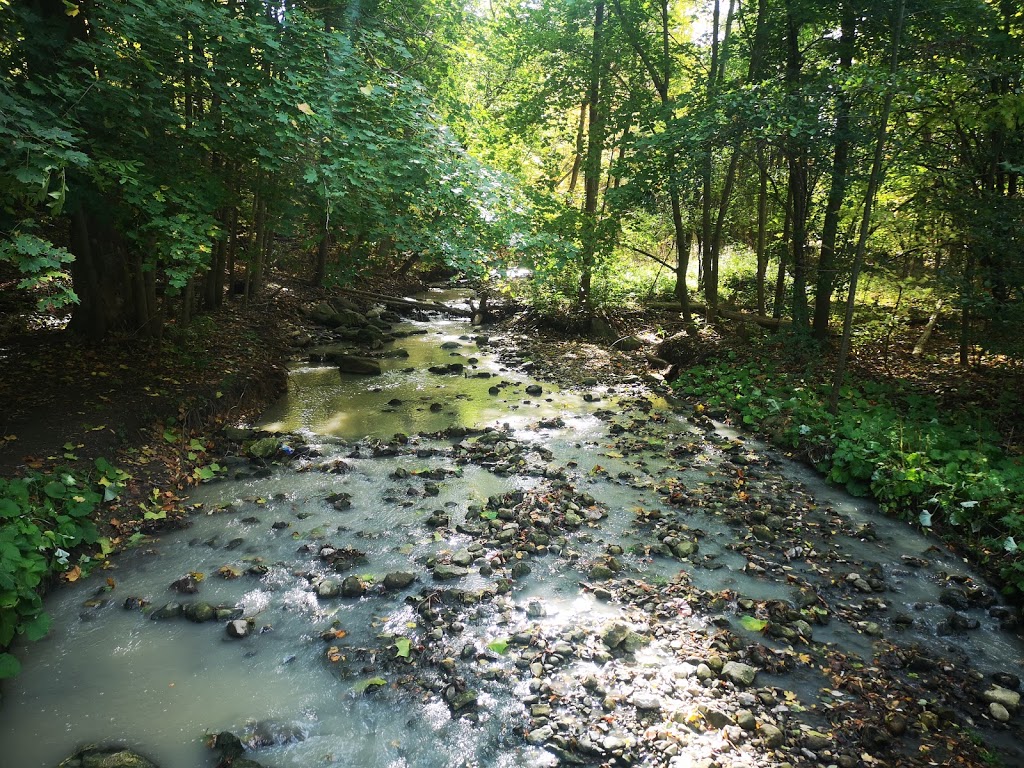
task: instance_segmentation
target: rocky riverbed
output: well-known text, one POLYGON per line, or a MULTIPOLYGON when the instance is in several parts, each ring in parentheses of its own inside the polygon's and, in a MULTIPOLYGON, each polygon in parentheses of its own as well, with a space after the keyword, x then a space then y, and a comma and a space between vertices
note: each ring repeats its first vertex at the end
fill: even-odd
POLYGON ((69 739, 128 741, 165 768, 206 764, 437 766, 895 766, 1020 764, 1020 616, 946 550, 818 482, 808 471, 675 401, 657 376, 635 374, 643 355, 478 332, 461 322, 402 322, 385 312, 346 314, 318 307, 323 329, 301 339, 333 367, 298 366, 290 401, 269 413, 263 425, 288 431, 232 431, 235 449, 222 462, 230 473, 192 498, 191 527, 127 553, 116 572, 60 598, 55 637, 28 651, 25 674, 8 695, 0 737, 23 766, 52 765, 75 744, 39 744, 60 718, 86 721, 69 739), (358 373, 337 373, 352 357, 367 360, 358 373), (222 751, 201 753, 206 740, 222 751))

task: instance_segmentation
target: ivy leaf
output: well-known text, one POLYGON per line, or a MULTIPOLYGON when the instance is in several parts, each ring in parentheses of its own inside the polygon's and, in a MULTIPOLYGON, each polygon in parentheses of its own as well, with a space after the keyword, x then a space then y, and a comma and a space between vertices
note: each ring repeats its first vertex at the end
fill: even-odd
POLYGON ((10 678, 16 676, 21 671, 21 665, 17 658, 8 653, 0 653, 0 679, 10 678))

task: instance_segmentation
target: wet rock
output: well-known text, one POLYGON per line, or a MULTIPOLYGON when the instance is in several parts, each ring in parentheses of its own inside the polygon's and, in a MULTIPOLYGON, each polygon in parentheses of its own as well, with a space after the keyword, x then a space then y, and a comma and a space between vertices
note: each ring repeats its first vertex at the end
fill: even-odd
POLYGON ((475 555, 467 549, 461 549, 452 554, 451 560, 454 565, 461 567, 469 567, 475 559, 475 555))
POLYGON ((958 587, 946 587, 941 591, 939 599, 940 603, 959 611, 967 610, 972 606, 965 591, 958 587))
POLYGON ((409 586, 416 578, 414 574, 406 572, 392 572, 385 576, 382 583, 384 588, 389 591, 401 590, 409 586))
POLYGON ((527 617, 532 619, 541 618, 547 616, 547 610, 543 602, 537 599, 533 599, 528 602, 526 610, 527 617))
POLYGON ((546 724, 538 728, 532 729, 527 735, 528 742, 535 745, 543 745, 554 736, 554 729, 549 725, 546 724))
POLYGON ((441 564, 437 564, 433 570, 433 577, 437 580, 450 580, 464 577, 469 573, 468 569, 463 567, 453 565, 441 564))
POLYGON ((273 437, 267 437, 255 441, 248 446, 247 454, 254 458, 265 459, 270 458, 277 454, 281 447, 281 442, 279 438, 273 437))
POLYGON ((123 746, 118 745, 105 747, 93 746, 88 746, 81 749, 71 756, 60 763, 58 768, 158 768, 155 763, 123 746))
POLYGON ((605 645, 613 649, 617 648, 623 643, 630 632, 629 627, 624 624, 616 622, 604 630, 601 637, 605 645))
POLYGON ((336 597, 341 594, 341 585, 336 581, 329 579, 324 579, 317 584, 316 591, 319 598, 331 598, 336 597))
POLYGON ((204 602, 198 602, 189 604, 184 606, 183 611, 184 616, 191 621, 197 623, 202 623, 213 620, 217 618, 217 611, 215 607, 208 603, 204 602))
POLYGON ((250 636, 252 629, 252 625, 247 621, 243 619, 238 619, 229 622, 226 626, 226 632, 229 637, 237 639, 241 639, 250 636))
POLYGON ((150 602, 141 597, 131 596, 126 598, 123 604, 123 608, 126 610, 143 610, 150 602))
POLYGON ((753 684, 758 671, 755 667, 735 661, 729 661, 724 664, 721 675, 732 682, 736 685, 742 687, 747 687, 753 684))
POLYGON ((383 372, 380 361, 376 359, 354 355, 341 355, 331 361, 331 362, 336 365, 341 373, 345 373, 359 375, 379 375, 383 372))
POLYGON ((152 613, 151 618, 155 620, 173 619, 181 616, 183 612, 183 607, 180 603, 172 602, 166 604, 152 613))
POLYGON ((342 597, 351 598, 361 597, 365 593, 366 589, 365 584, 358 576, 353 575, 345 578, 342 583, 340 589, 340 593, 342 597))
POLYGON ((176 591, 183 594, 194 594, 198 592, 199 588, 199 580, 191 575, 189 575, 172 582, 170 587, 176 591))
POLYGON ((998 685, 994 685, 983 693, 983 701, 990 703, 997 703, 1004 707, 1011 713, 1015 713, 1019 707, 1021 696, 1018 692, 1009 690, 998 685))
POLYGON ((609 579, 614 576, 614 571, 604 564, 599 563, 592 566, 588 573, 588 579, 595 581, 601 581, 609 579))
POLYGON ((527 395, 534 396, 540 396, 543 392, 542 386, 535 384, 526 387, 525 391, 527 395))

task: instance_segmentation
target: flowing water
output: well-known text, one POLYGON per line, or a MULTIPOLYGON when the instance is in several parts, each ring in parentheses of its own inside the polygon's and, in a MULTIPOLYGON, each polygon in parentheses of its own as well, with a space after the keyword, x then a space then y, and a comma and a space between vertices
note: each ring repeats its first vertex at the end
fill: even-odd
MULTIPOLYGON (((1024 658, 1021 645, 982 610, 971 610, 983 626, 951 640, 935 631, 948 612, 937 599, 950 574, 969 576, 961 562, 910 530, 879 516, 871 506, 828 487, 809 471, 776 457, 761 475, 803 497, 823 527, 840 518, 826 570, 811 556, 792 556, 781 578, 750 569, 751 553, 734 545, 741 534, 713 502, 688 510, 684 526, 700 541, 700 557, 684 563, 651 549, 652 531, 638 522, 641 509, 663 521, 680 516, 662 491, 668 479, 698 496, 733 471, 737 435, 696 428, 635 381, 603 392, 558 391, 545 382, 541 395, 527 395, 528 376, 506 368, 466 323, 434 320, 401 326, 410 334, 394 343, 409 355, 387 359, 383 376, 368 378, 344 375, 332 367, 295 366, 288 396, 266 413, 260 427, 306 440, 314 455, 274 469, 270 476, 222 480, 197 489, 192 527, 144 543, 115 559, 115 567, 49 596, 46 609, 55 619, 49 638, 17 651, 25 670, 5 686, 0 721, 0 765, 16 768, 52 767, 81 744, 116 742, 135 746, 164 768, 211 766, 217 761, 204 743, 207 735, 228 729, 249 739, 261 764, 285 767, 331 765, 382 768, 553 765, 551 753, 522 740, 530 719, 513 654, 486 651, 534 625, 555 633, 598 628, 624 614, 624 605, 597 599, 587 583, 595 558, 614 550, 622 576, 663 585, 684 569, 696 588, 733 596, 723 618, 740 634, 736 600, 795 600, 795 581, 825 587, 832 572, 874 568, 888 586, 884 600, 914 619, 899 638, 970 657, 982 672, 1012 668, 1024 658), (555 480, 568 482, 607 513, 535 553, 528 577, 461 610, 459 626, 434 632, 442 668, 471 646, 478 652, 459 674, 472 677, 479 698, 469 718, 442 693, 447 677, 409 667, 420 683, 412 686, 395 662, 397 638, 416 646, 428 632, 408 596, 429 596, 435 584, 425 566, 473 545, 471 519, 489 499, 518 491, 543 495, 555 480), (194 598, 171 591, 168 585, 190 573, 204 574, 197 597, 254 619, 255 632, 242 640, 227 636, 224 621, 151 620, 150 611, 125 610, 126 598, 141 598, 153 608, 194 598), (357 548, 366 556, 352 571, 371 587, 362 598, 319 597, 315 586, 333 574, 319 552, 326 545, 357 548), (463 461, 490 433, 505 441, 487 461, 463 461), (401 571, 419 576, 407 588, 386 592, 378 587, 386 574, 401 571), (429 374, 428 366, 463 363, 462 375, 429 374), (684 460, 674 458, 668 447, 687 441, 694 445, 684 460), (928 568, 908 568, 904 557, 927 553, 928 568), (641 443, 622 442, 630 432, 643 435, 641 443), (447 516, 447 525, 431 526, 436 515, 447 516), (351 506, 330 503, 344 493, 351 506), (500 459, 510 449, 518 466, 500 459)), ((815 630, 815 640, 869 658, 873 639, 853 622, 834 621, 815 630)), ((475 566, 457 584, 466 593, 485 593, 495 579, 475 566)), ((824 681, 810 674, 779 682, 812 699, 824 681)), ((677 664, 670 650, 653 645, 644 664, 663 671, 677 664)), ((601 663, 583 656, 569 674, 580 679, 601 663)), ((765 449, 747 442, 740 451, 758 455, 765 449)), ((693 616, 694 628, 706 626, 706 617, 693 616)), ((888 633, 888 618, 875 617, 888 633)))

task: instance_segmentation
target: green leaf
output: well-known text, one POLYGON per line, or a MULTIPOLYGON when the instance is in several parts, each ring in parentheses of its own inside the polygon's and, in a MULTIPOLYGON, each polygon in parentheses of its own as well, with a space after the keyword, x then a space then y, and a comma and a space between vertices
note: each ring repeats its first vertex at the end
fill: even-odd
POLYGON ((397 649, 396 658, 408 658, 410 654, 411 643, 410 638, 400 637, 396 639, 395 644, 397 649))
POLYGON ((23 630, 28 640, 34 642, 44 637, 50 631, 51 621, 49 614, 41 613, 23 624, 23 630))
POLYGON ((745 629, 752 632, 762 632, 769 622, 747 615, 742 615, 739 620, 741 625, 745 629))
POLYGON ((66 487, 63 483, 56 481, 51 481, 44 486, 43 491, 49 498, 59 499, 66 497, 66 487))
POLYGON ((497 639, 488 644, 488 648, 496 653, 503 655, 507 652, 509 644, 508 639, 497 639))
POLYGON ((357 681, 353 686, 353 691, 360 694, 366 692, 368 689, 387 685, 387 681, 380 677, 372 677, 357 681))
POLYGON ((21 671, 21 665, 17 658, 8 653, 0 653, 0 679, 4 679, 16 676, 21 671))

